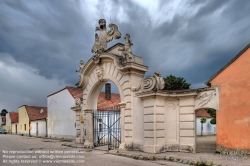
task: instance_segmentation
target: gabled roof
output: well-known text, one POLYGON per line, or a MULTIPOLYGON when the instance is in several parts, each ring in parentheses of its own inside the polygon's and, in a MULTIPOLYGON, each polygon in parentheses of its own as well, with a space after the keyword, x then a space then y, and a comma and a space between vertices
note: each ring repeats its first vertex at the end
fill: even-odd
POLYGON ((78 88, 67 86, 66 87, 62 89, 47 96, 48 97, 56 94, 66 89, 67 89, 74 99, 78 97, 82 97, 83 95, 83 90, 80 88, 78 88))
POLYGON ((115 109, 117 109, 117 107, 120 102, 120 95, 118 94, 111 93, 111 100, 107 100, 105 97, 105 92, 100 92, 98 99, 97 108, 99 110, 115 109))
POLYGON ((250 47, 250 43, 242 50, 230 61, 222 68, 214 75, 208 80, 205 84, 209 86, 209 83, 217 76, 230 65, 237 59, 250 47))
POLYGON ((18 112, 9 112, 11 121, 11 123, 18 123, 18 112))
POLYGON ((25 106, 27 113, 29 117, 30 121, 45 119, 47 118, 47 107, 43 107, 31 106, 25 106))
POLYGON ((212 118, 210 115, 210 113, 209 115, 205 109, 203 109, 196 112, 196 117, 207 118, 212 118))

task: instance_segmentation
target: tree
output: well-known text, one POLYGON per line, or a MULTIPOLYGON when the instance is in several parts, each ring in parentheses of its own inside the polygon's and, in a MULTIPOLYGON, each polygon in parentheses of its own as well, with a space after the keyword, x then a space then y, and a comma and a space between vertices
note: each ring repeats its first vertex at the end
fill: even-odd
POLYGON ((7 116, 5 115, 9 112, 5 109, 4 108, 1 112, 1 116, 7 116))
POLYGON ((189 88, 191 84, 190 84, 185 81, 187 80, 182 77, 178 77, 171 75, 170 75, 165 78, 164 79, 165 85, 164 90, 178 90, 189 89, 189 88))
POLYGON ((216 110, 211 108, 207 108, 209 109, 204 109, 206 110, 209 115, 210 113, 210 115, 212 118, 210 121, 211 124, 216 124, 216 110))
POLYGON ((203 132, 203 123, 206 123, 206 118, 202 118, 200 119, 201 125, 201 136, 203 132))

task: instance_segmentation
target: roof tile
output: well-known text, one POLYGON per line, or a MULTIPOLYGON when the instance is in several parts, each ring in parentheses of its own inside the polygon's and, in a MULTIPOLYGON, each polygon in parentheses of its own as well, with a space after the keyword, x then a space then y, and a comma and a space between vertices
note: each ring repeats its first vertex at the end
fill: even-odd
POLYGON ((47 117, 47 107, 43 107, 31 106, 25 106, 29 117, 31 121, 43 119, 46 119, 47 117), (41 111, 42 110, 44 111, 41 111))

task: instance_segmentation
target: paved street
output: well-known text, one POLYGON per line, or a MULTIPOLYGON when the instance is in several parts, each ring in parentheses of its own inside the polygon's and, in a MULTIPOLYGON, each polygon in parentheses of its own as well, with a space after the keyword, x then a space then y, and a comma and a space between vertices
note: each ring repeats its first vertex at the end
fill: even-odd
POLYGON ((85 165, 88 166, 99 166, 97 165, 106 166, 126 166, 157 166, 161 165, 174 166, 183 166, 187 164, 184 164, 165 161, 149 161, 137 160, 129 158, 123 157, 107 154, 106 155, 107 151, 85 149, 62 146, 60 145, 65 142, 63 142, 56 140, 40 138, 29 137, 25 136, 4 134, 0 134, 0 166, 28 166, 32 165, 41 166, 39 165, 48 166, 66 165, 73 166, 85 165), (54 162, 56 161, 62 162, 67 159, 64 158, 75 151, 78 153, 73 155, 78 155, 78 157, 71 159, 73 161, 78 161, 82 162, 84 159, 84 163, 78 164, 73 163, 68 164, 58 163, 42 163, 50 161, 54 162), (51 159, 51 157, 55 157, 61 155, 61 158, 55 159, 51 159), (24 162, 39 162, 35 164, 27 163, 24 162), (32 158, 33 155, 37 158, 32 158), (68 154, 62 154, 66 152, 68 154))

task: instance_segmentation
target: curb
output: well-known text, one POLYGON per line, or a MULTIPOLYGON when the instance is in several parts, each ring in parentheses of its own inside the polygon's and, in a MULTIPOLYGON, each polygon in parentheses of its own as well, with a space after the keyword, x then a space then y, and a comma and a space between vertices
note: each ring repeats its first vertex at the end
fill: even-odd
POLYGON ((120 156, 134 159, 139 160, 149 160, 153 161, 158 160, 163 160, 172 162, 176 162, 184 164, 199 166, 223 166, 221 165, 213 164, 213 162, 209 162, 204 160, 199 161, 184 159, 179 158, 175 158, 171 156, 148 156, 138 155, 134 155, 127 153, 125 153, 117 151, 109 151, 109 153, 108 154, 120 156))

